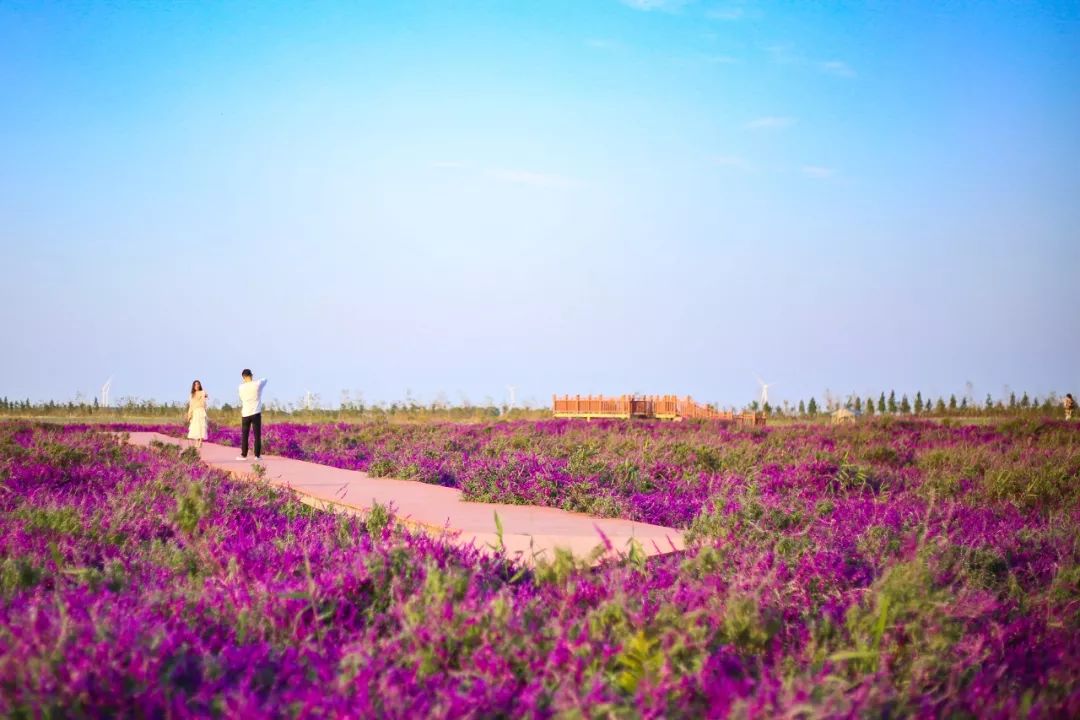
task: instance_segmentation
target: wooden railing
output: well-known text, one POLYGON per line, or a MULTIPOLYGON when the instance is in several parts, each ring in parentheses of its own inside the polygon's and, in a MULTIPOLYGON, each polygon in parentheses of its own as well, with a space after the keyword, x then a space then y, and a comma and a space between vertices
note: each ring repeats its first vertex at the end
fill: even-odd
MULTIPOLYGON (((714 410, 698 403, 688 396, 682 397, 672 395, 652 396, 638 396, 626 395, 614 397, 596 396, 565 395, 561 397, 553 396, 552 409, 555 417, 579 418, 653 418, 677 420, 688 419, 703 419, 746 422, 743 416, 737 416, 733 413, 714 410)), ((763 414, 759 423, 756 418, 749 424, 764 424, 763 414)))
POLYGON ((588 395, 584 397, 579 395, 573 396, 564 395, 561 399, 553 395, 553 412, 556 417, 599 417, 628 418, 633 416, 634 410, 640 410, 640 406, 634 406, 634 400, 629 396, 609 397, 588 395))

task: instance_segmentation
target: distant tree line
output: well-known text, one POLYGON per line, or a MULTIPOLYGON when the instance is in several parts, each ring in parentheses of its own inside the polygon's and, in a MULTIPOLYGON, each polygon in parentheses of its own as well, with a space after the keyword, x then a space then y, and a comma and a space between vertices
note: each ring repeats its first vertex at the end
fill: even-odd
MULTIPOLYGON (((296 403, 267 402, 264 414, 268 420, 293 420, 299 422, 349 420, 435 420, 458 421, 496 419, 530 419, 550 416, 549 408, 534 409, 526 406, 512 407, 489 400, 479 405, 468 402, 452 405, 440 399, 425 405, 410 397, 400 402, 366 404, 362 401, 343 400, 337 408, 323 407, 317 396, 309 396, 296 403)), ((113 406, 103 407, 96 398, 89 402, 83 399, 65 402, 48 401, 33 403, 29 399, 15 400, 5 397, 0 398, 0 416, 83 419, 95 422, 107 422, 131 419, 153 421, 184 420, 187 403, 124 398, 113 406)), ((239 408, 229 402, 207 409, 211 420, 224 423, 239 422, 239 408)))
POLYGON ((1061 399, 1053 392, 1041 398, 1024 392, 1018 397, 1015 392, 1010 392, 1007 398, 995 398, 988 393, 983 403, 975 402, 965 395, 958 398, 956 394, 934 397, 917 392, 911 400, 907 394, 902 394, 898 400, 895 390, 890 390, 888 394, 881 392, 875 399, 872 395, 865 398, 854 394, 842 399, 833 398, 827 392, 825 402, 820 405, 813 396, 806 401, 800 399, 796 406, 786 402, 782 406, 776 407, 766 403, 762 409, 756 401, 748 406, 752 411, 763 410, 767 415, 798 417, 802 418, 830 414, 841 408, 845 408, 858 415, 872 416, 879 415, 936 417, 981 416, 1053 415, 1062 413, 1061 399))
MULTIPOLYGON (((804 419, 825 416, 842 407, 862 416, 974 417, 1032 415, 1058 415, 1062 413, 1061 399, 1054 393, 1041 397, 1010 392, 1008 396, 996 399, 989 395, 981 402, 972 401, 969 394, 932 397, 916 392, 913 398, 891 390, 876 397, 853 395, 838 399, 827 392, 821 404, 814 397, 792 404, 786 401, 778 405, 751 403, 743 409, 773 416, 804 419)), ((264 413, 268 420, 292 420, 297 422, 378 420, 415 421, 431 420, 468 421, 499 419, 538 419, 550 417, 550 408, 497 404, 489 398, 479 405, 464 399, 458 404, 450 404, 442 393, 432 403, 420 403, 407 392, 405 401, 367 404, 361 399, 354 400, 344 393, 337 408, 324 407, 316 394, 294 403, 269 402, 264 413)), ((79 418, 95 422, 127 420, 183 421, 187 403, 124 398, 112 407, 102 407, 96 397, 91 402, 81 398, 66 402, 52 401, 33 403, 28 399, 0 398, 0 416, 55 418, 79 418)), ((210 420, 226 424, 238 422, 239 414, 236 405, 226 403, 209 409, 210 420)))

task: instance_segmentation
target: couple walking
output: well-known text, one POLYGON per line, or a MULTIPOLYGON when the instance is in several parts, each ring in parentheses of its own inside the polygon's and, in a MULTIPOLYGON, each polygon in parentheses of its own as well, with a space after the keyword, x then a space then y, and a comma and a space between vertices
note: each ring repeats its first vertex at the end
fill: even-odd
MULTIPOLYGON (((254 456, 256 460, 261 459, 262 442, 261 437, 261 415, 263 408, 262 393, 267 381, 266 378, 255 380, 250 369, 243 369, 242 380, 238 390, 241 403, 242 429, 241 454, 236 460, 247 460, 250 433, 254 429, 254 456)), ((199 380, 195 380, 192 385, 187 415, 189 425, 188 438, 194 440, 196 448, 201 448, 202 441, 207 439, 208 429, 207 412, 206 412, 208 396, 199 380)))

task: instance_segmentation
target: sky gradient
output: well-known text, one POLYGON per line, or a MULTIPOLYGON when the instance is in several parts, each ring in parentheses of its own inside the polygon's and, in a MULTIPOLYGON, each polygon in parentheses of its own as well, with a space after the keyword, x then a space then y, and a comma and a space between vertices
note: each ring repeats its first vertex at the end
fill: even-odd
POLYGON ((755 373, 774 383, 771 398, 899 392, 994 394, 1080 391, 1080 4, 1070 3, 762 3, 567 0, 444 3, 399 1, 348 3, 0 3, 0 320, 4 325, 0 395, 38 400, 91 396, 112 375, 113 396, 184 400, 192 378, 202 379, 213 398, 232 402, 243 366, 269 377, 268 396, 288 403, 311 391, 335 405, 344 389, 371 402, 415 397, 502 401, 513 384, 519 398, 546 405, 552 393, 676 393, 738 406, 758 396, 755 373))

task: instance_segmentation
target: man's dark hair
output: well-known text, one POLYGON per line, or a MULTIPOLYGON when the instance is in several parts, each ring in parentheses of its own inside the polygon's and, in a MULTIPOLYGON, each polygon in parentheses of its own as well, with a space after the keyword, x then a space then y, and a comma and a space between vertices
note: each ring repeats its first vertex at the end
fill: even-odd
POLYGON ((249 369, 245 368, 242 372, 242 377, 250 378, 253 377, 253 372, 249 369))

